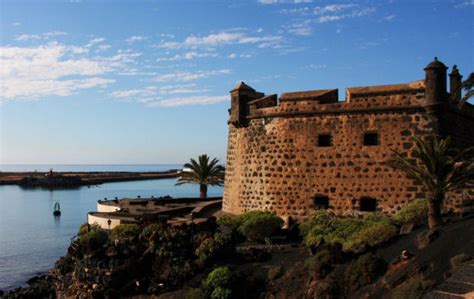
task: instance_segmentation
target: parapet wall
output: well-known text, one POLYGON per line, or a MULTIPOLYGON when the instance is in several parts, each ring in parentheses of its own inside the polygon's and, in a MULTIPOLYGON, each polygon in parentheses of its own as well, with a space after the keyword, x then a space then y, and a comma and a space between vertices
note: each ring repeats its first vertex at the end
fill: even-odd
MULTIPOLYGON (((247 107, 239 102, 239 89, 232 90, 233 104, 239 104, 240 115, 232 114, 232 106, 230 113, 226 173, 223 206, 225 212, 237 214, 252 210, 263 210, 274 211, 280 216, 303 220, 310 218, 322 206, 342 215, 360 214, 366 211, 368 201, 376 200, 375 210, 390 214, 394 213, 410 200, 425 197, 423 189, 400 171, 396 171, 386 164, 395 150, 412 158, 413 137, 433 136, 444 133, 452 136, 458 146, 474 145, 474 114, 470 108, 463 112, 445 101, 449 94, 445 93, 439 102, 427 101, 425 80, 404 84, 351 88, 347 89, 345 101, 339 102, 337 98, 337 90, 324 90, 281 94, 279 104, 276 95, 267 96, 258 92, 258 98, 252 98, 252 88, 244 84, 247 107), (376 144, 369 145, 366 139, 371 134, 376 144), (329 140, 329 145, 318 144, 329 140)), ((446 208, 459 208, 462 204, 459 194, 448 196, 446 208)), ((474 192, 468 190, 463 194, 462 200, 474 200, 474 192)))

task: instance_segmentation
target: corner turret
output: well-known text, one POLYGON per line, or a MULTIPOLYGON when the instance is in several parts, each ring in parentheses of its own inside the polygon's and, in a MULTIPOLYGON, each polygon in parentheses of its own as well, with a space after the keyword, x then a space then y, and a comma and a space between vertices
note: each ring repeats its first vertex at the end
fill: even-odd
POLYGON ((246 118, 249 113, 249 108, 248 103, 253 100, 264 96, 264 94, 257 91, 248 85, 241 81, 230 91, 231 95, 231 107, 229 111, 230 115, 229 123, 230 123, 236 126, 246 126, 246 118))
POLYGON ((452 70, 450 74, 449 73, 450 81, 450 93, 451 99, 454 103, 458 103, 461 99, 461 94, 462 76, 459 72, 459 71, 456 65, 454 65, 452 70))
POLYGON ((445 102, 447 98, 447 92, 446 73, 447 67, 435 57, 433 61, 424 68, 425 72, 426 93, 425 94, 427 104, 435 104, 445 102))

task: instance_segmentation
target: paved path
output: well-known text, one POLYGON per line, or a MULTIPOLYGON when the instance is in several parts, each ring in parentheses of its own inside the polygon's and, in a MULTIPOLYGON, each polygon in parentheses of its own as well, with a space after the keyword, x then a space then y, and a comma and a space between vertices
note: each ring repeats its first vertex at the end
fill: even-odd
POLYGON ((457 271, 448 279, 440 285, 433 291, 427 294, 424 298, 431 299, 445 299, 465 298, 474 299, 474 259, 470 263, 462 267, 457 271))

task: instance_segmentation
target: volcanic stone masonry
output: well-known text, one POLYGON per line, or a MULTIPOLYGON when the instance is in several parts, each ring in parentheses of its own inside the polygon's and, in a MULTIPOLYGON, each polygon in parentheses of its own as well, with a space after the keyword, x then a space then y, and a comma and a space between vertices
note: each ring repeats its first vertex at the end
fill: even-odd
MULTIPOLYGON (((459 88, 463 79, 455 65, 450 75, 450 93, 447 92, 447 67, 435 58, 425 69, 425 79, 404 84, 347 88, 345 100, 338 102, 338 89, 283 93, 278 102, 277 95, 266 95, 241 82, 231 92, 226 174, 223 204, 223 210, 228 213, 237 214, 253 210, 273 211, 281 217, 301 221, 311 218, 318 209, 327 209, 341 215, 360 215, 369 211, 380 211, 386 214, 393 214, 410 200, 425 197, 422 187, 403 173, 395 170, 386 164, 395 151, 403 152, 411 157, 414 146, 413 136, 451 136, 455 145, 461 148, 474 145, 474 106, 466 103, 461 110, 456 105, 461 96, 459 88)), ((447 195, 445 208, 455 210, 466 209, 474 206, 474 189, 447 195)))

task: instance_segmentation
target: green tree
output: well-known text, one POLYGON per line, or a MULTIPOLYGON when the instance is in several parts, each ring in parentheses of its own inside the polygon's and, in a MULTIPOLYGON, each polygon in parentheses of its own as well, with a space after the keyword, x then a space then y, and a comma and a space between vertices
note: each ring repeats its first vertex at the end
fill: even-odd
POLYGON ((431 229, 437 228, 442 224, 441 213, 441 207, 447 192, 461 189, 472 185, 474 181, 474 167, 473 158, 474 148, 469 148, 462 151, 456 150, 452 145, 450 138, 443 139, 433 138, 425 140, 414 138, 416 146, 414 152, 415 162, 399 152, 394 152, 394 157, 388 162, 391 166, 404 172, 411 178, 420 183, 428 195, 428 224, 431 229))
POLYGON ((459 107, 462 107, 470 98, 474 97, 474 73, 470 73, 468 77, 465 81, 462 82, 461 89, 464 89, 465 94, 464 95, 461 99, 460 104, 459 102, 459 107))
POLYGON ((211 160, 209 156, 205 154, 198 156, 198 161, 190 158, 190 163, 186 163, 183 167, 190 170, 181 172, 177 181, 176 185, 189 184, 199 184, 200 188, 200 198, 207 198, 207 193, 208 185, 215 186, 222 186, 224 182, 224 168, 218 164, 219 160, 215 158, 211 160))

